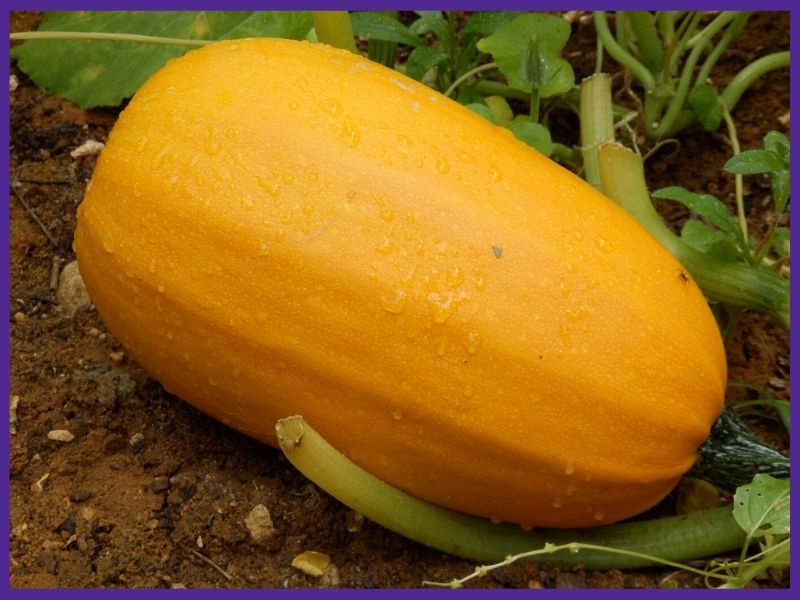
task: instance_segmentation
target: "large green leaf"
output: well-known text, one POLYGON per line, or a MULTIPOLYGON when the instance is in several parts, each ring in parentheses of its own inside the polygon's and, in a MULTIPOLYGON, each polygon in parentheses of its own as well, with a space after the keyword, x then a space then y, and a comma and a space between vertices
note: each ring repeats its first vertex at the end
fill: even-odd
MULTIPOLYGON (((118 105, 171 58, 187 52, 192 46, 106 41, 31 40, 13 49, 12 54, 18 65, 38 86, 52 93, 60 95, 85 108, 118 105)), ((262 36, 300 39, 306 36, 313 25, 309 12, 250 12, 196 11, 192 12, 131 11, 46 12, 39 31, 54 31, 128 33, 191 40, 211 40, 262 36)))
POLYGON ((498 28, 494 34, 479 41, 477 49, 491 54, 512 87, 531 92, 532 83, 537 84, 541 99, 565 93, 571 89, 574 84, 574 73, 570 64, 560 56, 572 30, 565 20, 559 17, 540 13, 531 13, 522 15, 498 28), (536 65, 538 82, 532 82, 530 76, 530 47, 536 49, 536 65))

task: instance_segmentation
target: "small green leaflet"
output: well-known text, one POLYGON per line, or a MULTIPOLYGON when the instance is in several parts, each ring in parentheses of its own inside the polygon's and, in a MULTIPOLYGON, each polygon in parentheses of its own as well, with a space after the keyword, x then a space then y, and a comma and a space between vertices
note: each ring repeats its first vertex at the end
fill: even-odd
POLYGON ((776 479, 766 474, 756 474, 751 484, 737 488, 734 496, 733 511, 734 518, 740 526, 750 537, 757 538, 766 535, 779 535, 788 534, 790 530, 789 520, 790 514, 789 502, 790 498, 789 479, 776 479))
POLYGON ((720 126, 723 116, 718 94, 714 87, 706 83, 702 83, 694 88, 689 95, 688 100, 690 106, 695 116, 707 131, 716 131, 720 126))
POLYGON ((516 137, 530 146, 547 156, 551 155, 553 146, 550 133, 548 129, 539 123, 527 122, 519 122, 511 124, 510 128, 516 137))
POLYGON ((449 59, 449 55, 442 49, 423 45, 415 48, 410 54, 406 64, 406 74, 411 77, 421 82, 427 73, 436 67, 445 62, 449 59))
POLYGON ((477 34, 483 36, 487 36, 492 34, 499 28, 512 20, 522 13, 515 11, 487 11, 485 12, 476 12, 472 14, 464 27, 463 32, 466 34, 477 34))
POLYGON ((653 191, 652 197, 671 200, 679 202, 705 219, 732 238, 742 249, 746 248, 742 231, 724 203, 712 195, 695 193, 677 185, 653 191))
POLYGON ((545 98, 565 93, 574 86, 574 73, 570 64, 559 57, 569 37, 571 30, 567 22, 560 17, 538 13, 522 14, 512 21, 498 28, 494 34, 479 41, 478 49, 492 55, 500 70, 506 77, 511 87, 526 91, 531 91, 531 82, 528 78, 526 61, 529 46, 533 41, 537 49, 539 64, 539 97, 545 98))
POLYGON ((725 170, 733 173, 745 175, 768 173, 770 177, 775 210, 779 214, 783 213, 789 198, 790 190, 790 146, 788 138, 783 134, 774 130, 767 133, 764 139, 764 148, 744 151, 728 160, 724 166, 725 170))
MULTIPOLYGON (((184 54, 193 47, 110 41, 84 41, 32 40, 12 49, 11 55, 21 69, 41 88, 64 97, 84 108, 99 106, 115 106, 134 93, 148 78, 171 58, 184 54)), ((151 11, 46 12, 39 31, 127 33, 190 40, 213 40, 261 36, 303 39, 314 26, 309 12, 261 12, 187 11, 173 12, 151 11)))
POLYGON ((698 221, 690 218, 682 227, 680 236, 682 240, 691 246, 705 254, 730 262, 736 262, 738 258, 738 252, 735 243, 728 235, 717 229, 713 229, 698 221))

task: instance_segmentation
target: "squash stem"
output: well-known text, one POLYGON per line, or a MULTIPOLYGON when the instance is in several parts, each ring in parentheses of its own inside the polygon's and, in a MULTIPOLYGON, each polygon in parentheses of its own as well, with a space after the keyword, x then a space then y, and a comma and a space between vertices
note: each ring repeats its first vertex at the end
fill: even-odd
POLYGON ((690 473, 691 476, 708 481, 724 489, 731 491, 752 481, 754 473, 763 473, 778 478, 788 478, 790 473, 790 459, 762 442, 744 425, 732 407, 726 403, 720 417, 714 425, 709 438, 700 448, 697 462, 690 473))
POLYGON ((276 430, 280 448, 292 464, 319 487, 349 507, 382 526, 413 540, 441 551, 484 563, 501 561, 510 555, 519 554, 550 545, 563 546, 573 543, 612 547, 625 553, 616 553, 597 548, 588 548, 575 552, 566 549, 531 556, 530 560, 568 566, 583 565, 589 569, 638 568, 662 561, 683 562, 740 549, 745 539, 744 531, 735 523, 730 507, 722 507, 684 515, 577 530, 537 530, 528 532, 509 524, 493 524, 488 520, 463 514, 422 501, 386 484, 353 463, 335 449, 298 415, 277 421, 276 430))
POLYGON ((349 15, 347 11, 313 11, 312 15, 318 41, 339 48, 355 53, 357 52, 351 23, 349 15))
POLYGON ((646 185, 642 160, 640 156, 616 143, 605 143, 598 148, 598 155, 603 193, 625 209, 654 235, 686 268, 709 299, 732 305, 753 308, 764 312, 787 330, 790 323, 788 281, 771 271, 744 264, 724 261, 702 253, 684 242, 667 227, 652 205, 646 185))

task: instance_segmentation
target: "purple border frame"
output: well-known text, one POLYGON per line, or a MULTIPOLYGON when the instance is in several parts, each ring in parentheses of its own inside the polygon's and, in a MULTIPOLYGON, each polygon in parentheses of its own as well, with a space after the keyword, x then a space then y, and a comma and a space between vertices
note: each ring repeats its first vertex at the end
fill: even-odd
MULTIPOLYGON (((520 0, 496 0, 492 2, 471 0, 418 0, 410 2, 388 2, 384 0, 352 0, 348 2, 329 0, 302 1, 278 0, 229 0, 224 3, 217 0, 125 0, 113 3, 100 0, 8 0, 0 28, 0 33, 7 37, 10 24, 9 15, 14 10, 118 10, 122 9, 151 10, 194 10, 198 9, 253 10, 343 9, 356 10, 397 9, 401 4, 413 9, 563 10, 576 8, 616 10, 627 9, 655 9, 667 7, 674 10, 691 9, 719 10, 723 9, 782 10, 790 12, 790 31, 794 33, 800 29, 800 9, 795 9, 793 0, 704 0, 673 0, 658 2, 651 0, 613 0, 567 3, 550 0, 527 2, 520 0)), ((96 594, 112 591, 107 589, 75 590, 25 590, 9 588, 10 562, 8 505, 9 499, 9 451, 10 437, 8 427, 4 426, 4 442, 0 449, 3 472, 2 482, 4 518, 0 540, 1 553, 9 559, 3 562, 0 589, 4 594, 11 592, 17 597, 48 597, 58 594, 60 599, 83 598, 85 594, 96 594)), ((285 594, 309 598, 320 595, 343 597, 353 594, 375 594, 394 599, 410 600, 417 590, 280 590, 285 594)), ((4 226, 0 231, 4 259, 2 263, 2 301, 7 316, 10 308, 9 229, 4 226)), ((8 341, 1 346, 3 395, 9 397, 10 334, 9 319, 2 321, 2 337, 8 341)), ((664 590, 586 590, 551 591, 561 597, 574 598, 590 594, 594 597, 601 595, 640 593, 654 594, 671 592, 664 590)), ((525 590, 421 590, 426 595, 454 594, 470 598, 485 597, 489 594, 523 594, 525 590)), ((210 598, 212 594, 234 594, 239 597, 270 592, 258 590, 191 590, 184 592, 194 597, 210 598)), ((2 103, 0 127, 3 139, 9 139, 9 103, 2 103)), ((163 596, 177 593, 171 590, 116 590, 112 593, 163 596)), ((744 592, 749 595, 786 597, 790 590, 752 590, 744 592)), ((790 88, 792 93, 800 94, 795 71, 798 60, 793 58, 790 73, 790 88)), ((8 184, 9 162, 9 145, 4 143, 1 150, 4 167, 3 178, 8 184)), ((800 47, 793 36, 790 40, 791 53, 796 56, 800 47)), ((7 223, 9 218, 9 204, 3 202, 0 208, 7 223)), ((711 590, 681 590, 682 594, 710 594, 711 590)), ((797 145, 800 134, 791 133, 792 145, 797 145)), ((8 80, 9 62, 4 63, 4 81, 8 80)), ((791 191, 797 192, 800 186, 795 178, 791 191)), ((789 342, 794 346, 796 336, 792 329, 789 342)), ((791 555, 793 564, 797 553, 793 551, 791 555)), ((794 243, 797 236, 794 232, 791 237, 794 243)), ((793 429, 797 419, 792 418, 793 429)), ((792 288, 796 277, 791 278, 792 288)), ((796 362, 792 357, 791 366, 796 362)))

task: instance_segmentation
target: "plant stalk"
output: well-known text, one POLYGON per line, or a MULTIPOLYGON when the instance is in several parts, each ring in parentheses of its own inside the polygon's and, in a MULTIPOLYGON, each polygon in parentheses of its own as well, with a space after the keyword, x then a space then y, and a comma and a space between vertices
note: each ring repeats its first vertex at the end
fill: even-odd
POLYGON ((707 298, 736 306, 754 308, 766 313, 779 324, 788 329, 790 324, 789 301, 789 283, 772 271, 743 264, 728 262, 706 255, 685 243, 669 229, 653 207, 646 184, 641 157, 617 143, 601 144, 598 150, 601 182, 603 193, 625 209, 654 235, 676 258, 688 270, 707 298))
POLYGON ((484 563, 495 562, 549 544, 559 545, 576 543, 609 546, 628 552, 647 555, 609 553, 601 549, 585 549, 575 553, 566 549, 533 557, 530 559, 566 566, 584 565, 588 569, 636 568, 655 563, 652 557, 675 562, 684 562, 714 555, 740 548, 745 538, 744 532, 735 522, 730 507, 722 507, 681 516, 603 526, 579 530, 539 530, 528 532, 509 524, 494 525, 488 520, 463 514, 416 499, 382 482, 353 463, 329 444, 298 415, 277 421, 276 428, 280 447, 292 464, 314 483, 346 505, 371 520, 410 539, 445 552, 484 563))
POLYGON ((357 53, 351 22, 347 11, 313 11, 312 15, 318 41, 335 47, 344 49, 354 53, 357 53))
POLYGON ((581 152, 583 157, 584 175, 585 180, 600 191, 601 187, 597 148, 600 144, 614 140, 614 127, 611 100, 611 77, 604 73, 598 73, 584 79, 581 84, 580 109, 580 118, 581 152))

